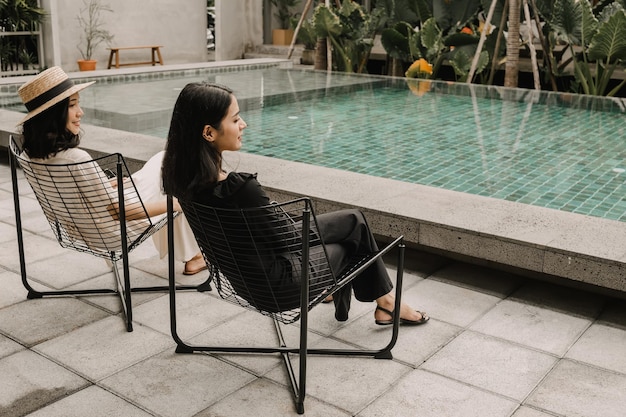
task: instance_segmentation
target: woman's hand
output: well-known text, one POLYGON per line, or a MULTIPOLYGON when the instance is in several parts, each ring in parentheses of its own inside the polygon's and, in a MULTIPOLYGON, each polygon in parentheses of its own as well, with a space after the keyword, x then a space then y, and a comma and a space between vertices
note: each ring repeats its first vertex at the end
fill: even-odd
MULTIPOLYGON (((117 178, 111 178, 110 181, 111 186, 116 190, 118 185, 117 178)), ((123 183, 125 184, 129 182, 130 180, 130 178, 126 177, 123 178, 123 183)))

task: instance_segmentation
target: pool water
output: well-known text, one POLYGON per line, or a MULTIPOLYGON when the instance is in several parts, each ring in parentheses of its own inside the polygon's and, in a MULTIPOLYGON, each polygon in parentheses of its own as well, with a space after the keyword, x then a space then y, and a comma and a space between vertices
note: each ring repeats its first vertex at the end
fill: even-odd
MULTIPOLYGON (((155 136, 155 140, 165 140, 172 108, 182 86, 193 81, 219 82, 233 88, 248 126, 244 135, 244 152, 349 171, 626 222, 626 100, 584 96, 441 82, 420 82, 421 90, 399 78, 282 69, 276 67, 210 71, 179 74, 101 80, 81 93, 81 102, 87 123, 155 136)), ((2 107, 23 111, 22 103, 10 101, 2 107)))
POLYGON ((549 105, 432 93, 417 97, 406 88, 383 87, 311 99, 301 102, 270 106, 246 112, 243 116, 248 124, 244 137, 244 148, 246 152, 285 159, 523 203, 618 220, 626 220, 626 126, 624 115, 619 113, 572 109, 549 105))

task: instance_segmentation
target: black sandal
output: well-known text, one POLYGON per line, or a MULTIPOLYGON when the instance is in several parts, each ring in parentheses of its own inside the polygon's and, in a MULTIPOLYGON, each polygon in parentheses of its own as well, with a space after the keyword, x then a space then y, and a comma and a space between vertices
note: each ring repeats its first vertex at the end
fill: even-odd
MULTIPOLYGON (((424 313, 420 311, 416 310, 416 312, 420 314, 421 318, 417 320, 411 320, 400 318, 400 324, 413 325, 420 325, 425 323, 431 318, 424 313)), ((391 316, 391 319, 387 320, 374 320, 377 325, 393 325, 393 313, 394 312, 382 307, 378 306, 377 305, 376 310, 382 311, 387 314, 391 316)))

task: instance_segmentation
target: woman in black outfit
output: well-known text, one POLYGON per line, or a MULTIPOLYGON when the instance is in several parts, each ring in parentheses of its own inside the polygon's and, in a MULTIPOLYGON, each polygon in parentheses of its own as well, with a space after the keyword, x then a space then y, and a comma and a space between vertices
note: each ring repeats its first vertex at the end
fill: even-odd
MULTIPOLYGON (((175 197, 219 208, 246 208, 266 206, 270 201, 254 174, 235 172, 227 173, 222 166, 222 151, 236 151, 241 148, 243 131, 247 125, 241 117, 237 100, 230 89, 221 85, 206 83, 190 83, 181 92, 176 102, 170 126, 162 168, 164 191, 175 197)), ((341 271, 350 256, 361 251, 370 252, 379 249, 362 213, 358 210, 341 210, 317 216, 319 232, 328 250, 329 261, 334 271, 341 271)), ((392 312, 394 305, 393 286, 383 263, 380 259, 351 283, 357 300, 367 302, 376 301, 375 322, 381 325, 392 324, 392 312)), ((274 252, 274 258, 267 268, 271 269, 271 274, 280 285, 297 287, 290 273, 291 269, 284 264, 284 260, 274 252)), ((413 309, 403 302, 400 311, 401 323, 414 325, 426 323, 429 318, 426 314, 413 309)), ((341 321, 347 320, 352 288, 345 288, 341 294, 335 294, 336 318, 341 321)), ((272 240, 269 231, 266 240, 272 240)))

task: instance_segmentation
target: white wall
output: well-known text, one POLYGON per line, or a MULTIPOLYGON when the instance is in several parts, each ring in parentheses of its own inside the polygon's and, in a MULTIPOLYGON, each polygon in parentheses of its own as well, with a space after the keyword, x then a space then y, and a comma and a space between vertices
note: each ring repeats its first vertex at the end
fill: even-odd
MULTIPOLYGON (((206 0, 102 0, 111 7, 114 13, 104 13, 103 18, 106 23, 106 29, 114 35, 112 45, 119 46, 148 45, 163 45, 161 51, 165 64, 172 64, 198 62, 207 62, 206 39, 206 0)), ((46 51, 45 66, 59 65, 67 71, 77 71, 76 60, 80 58, 80 54, 76 47, 81 35, 81 30, 76 19, 80 9, 84 7, 82 0, 42 0, 41 5, 50 13, 44 25, 45 47, 46 51)), ((121 62, 134 60, 145 61, 150 59, 149 50, 123 52, 121 56, 121 62)), ((109 53, 107 45, 103 43, 95 51, 94 58, 98 60, 98 69, 105 69, 108 61, 109 53)))
POLYGON ((263 0, 216 0, 215 4, 216 10, 216 46, 215 57, 216 61, 238 59, 242 59, 245 52, 254 50, 255 45, 262 44, 263 36, 263 0))
MULTIPOLYGON (((206 0, 101 0, 110 6, 113 12, 103 14, 103 19, 106 23, 106 29, 114 35, 112 45, 117 46, 150 45, 163 45, 162 54, 165 64, 175 64, 201 62, 207 62, 206 37, 206 0)), ((263 0, 216 0, 216 44, 215 59, 219 61, 242 58, 245 52, 253 51, 256 46, 263 43, 263 0)), ((48 13, 43 29, 45 55, 44 60, 45 66, 59 65, 68 72, 77 70, 76 60, 80 58, 80 54, 76 46, 80 40, 81 31, 76 18, 83 6, 83 0, 41 0, 41 5, 48 13)), ((146 61, 150 59, 150 53, 148 50, 122 51, 121 62, 146 61)), ((98 60, 98 69, 105 69, 109 58, 108 46, 103 43, 97 47, 93 57, 98 60)))

